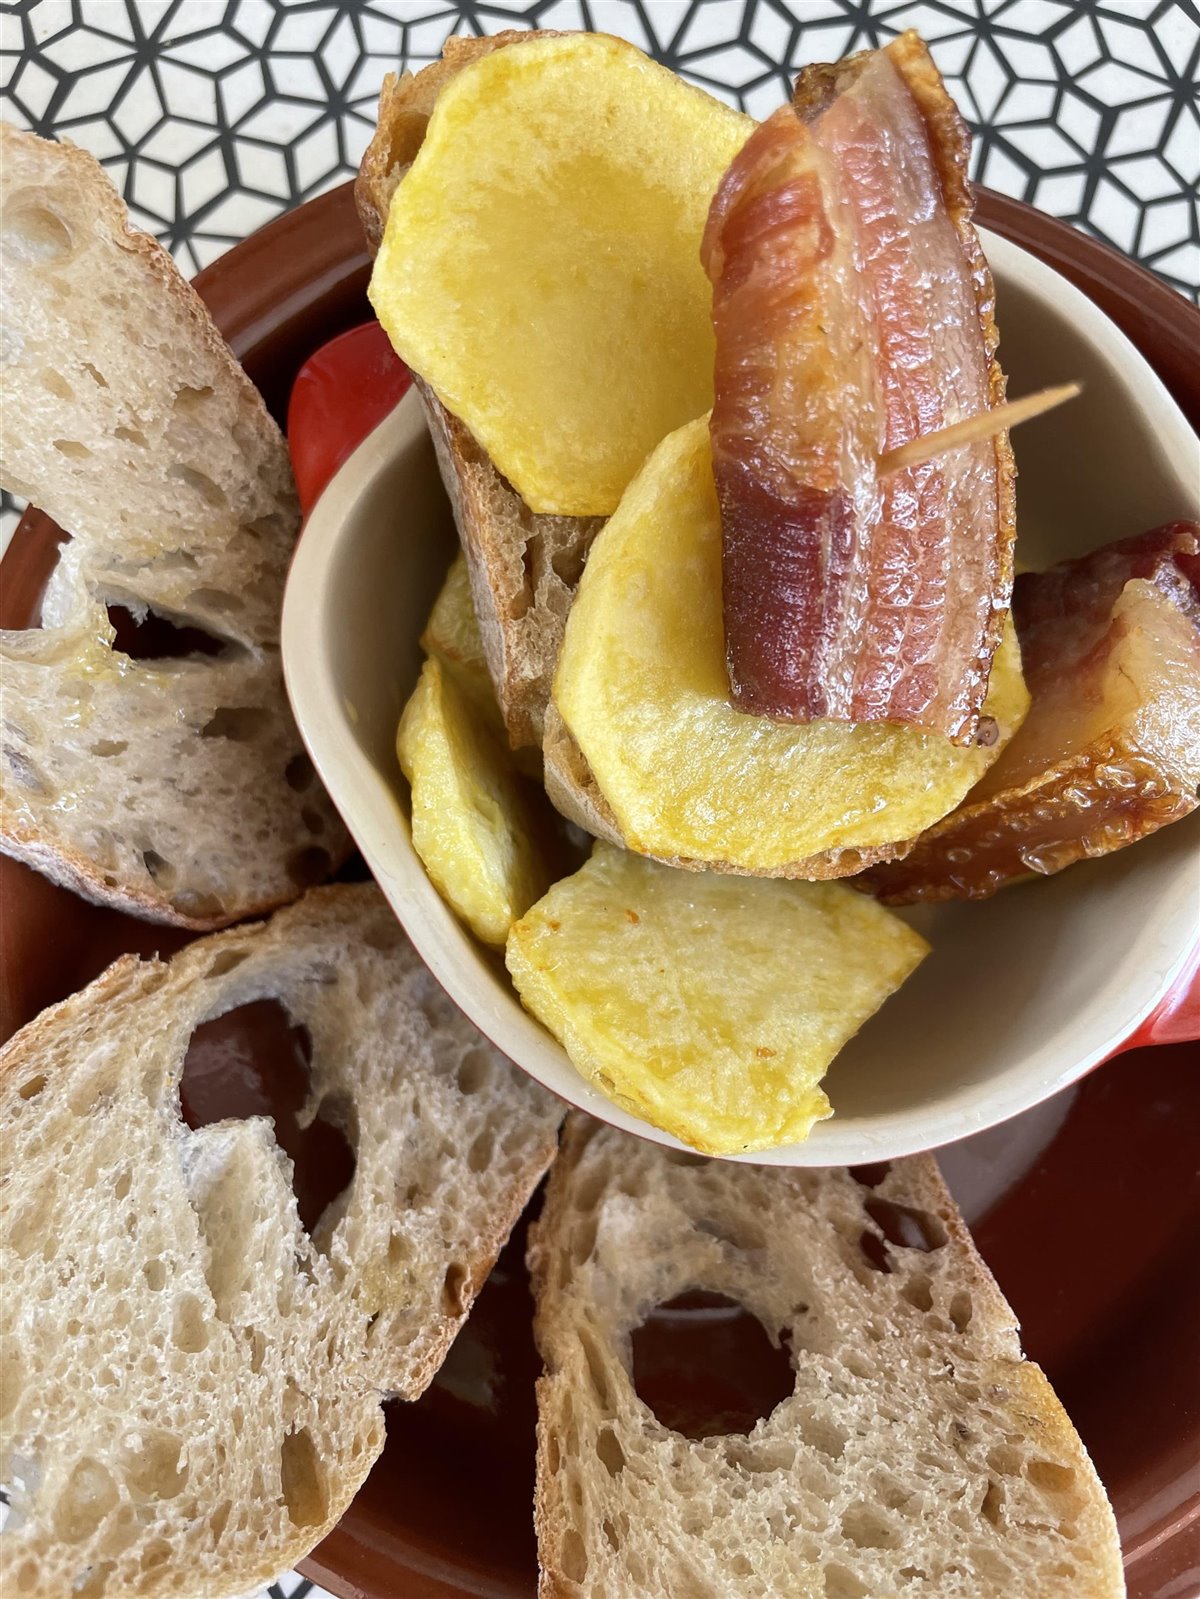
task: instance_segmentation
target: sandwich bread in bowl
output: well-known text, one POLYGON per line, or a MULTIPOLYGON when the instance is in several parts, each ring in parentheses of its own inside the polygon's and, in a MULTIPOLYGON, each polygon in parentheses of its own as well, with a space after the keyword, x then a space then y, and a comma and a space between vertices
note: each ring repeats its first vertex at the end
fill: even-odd
MULTIPOLYGON (((628 1129, 670 1134, 707 1152, 808 1165, 930 1148, 1025 1108, 1112 1053, 1163 1000, 1193 952, 1194 825, 1185 820, 1121 857, 993 896, 856 926, 858 895, 911 851, 1021 739, 1030 704, 1011 619, 1011 453, 1029 462, 1019 559, 1034 572, 1189 513, 1192 438, 1168 396, 1118 332, 1050 270, 970 223, 963 131, 919 41, 907 36, 882 56, 802 78, 794 107, 757 130, 674 85, 620 41, 521 35, 455 49, 429 72, 384 88, 380 126, 356 188, 369 239, 381 240, 371 294, 398 351, 414 367, 465 560, 437 606, 462 610, 450 660, 427 622, 452 546, 430 547, 443 511, 428 489, 429 444, 410 396, 333 482, 311 516, 287 601, 298 635, 317 616, 325 665, 287 649, 289 686, 318 765, 430 964, 488 1035, 557 1092, 628 1129), (835 344, 854 319, 842 257, 874 248, 856 220, 840 142, 856 117, 882 150, 906 117, 933 131, 929 169, 880 156, 883 178, 920 177, 945 219, 935 238, 896 221, 927 391, 907 392, 882 352, 846 363, 835 344), (735 528, 758 583, 784 559, 759 547, 806 550, 771 636, 801 654, 825 607, 855 613, 863 647, 819 669, 848 696, 814 710, 812 671, 765 717, 730 698, 730 543, 735 528), (690 271, 704 244, 713 289, 697 319, 669 227, 639 240, 678 271, 675 323, 637 299, 644 272, 613 283, 614 240, 642 203, 624 134, 639 125, 620 84, 633 72, 674 150, 691 127, 708 168, 655 167, 685 197, 669 209, 690 271), (703 341, 717 385, 697 401, 670 381, 632 388, 614 421, 611 385, 587 381, 625 348, 639 313, 659 340, 703 341), (386 663, 391 705, 412 691, 423 637, 432 660, 399 737, 421 867, 406 836, 379 670, 348 637, 378 591, 404 586, 389 616, 405 643, 386 663), (607 847, 523 913, 511 874, 519 840, 552 850, 556 828, 554 808, 607 847), (776 256, 761 257, 740 216, 774 216, 786 187, 823 197, 832 253, 805 254, 795 215, 776 256), (958 392, 963 355, 924 337, 930 279, 961 274, 957 321, 978 364, 979 400, 958 392), (1078 376, 1084 396, 1005 442, 994 330, 1016 396, 1078 376), (403 503, 404 552, 381 553, 366 583, 348 553, 386 503, 403 503), (472 937, 472 892, 485 877, 497 887, 485 944, 508 918, 507 965, 525 1010, 472 937), (1114 445, 1082 478, 1069 520, 1048 485, 1093 435, 1114 445), (532 417, 555 439, 609 429, 576 473, 569 451, 529 462, 532 417), (652 445, 622 492, 603 489, 671 405, 696 411, 652 445), (458 794, 462 845, 430 842, 433 794, 458 794), (757 427, 761 481, 718 464, 757 427), (855 505, 847 547, 883 564, 874 575, 821 539, 855 505), (761 353, 745 355, 739 283, 755 289, 761 353), (970 621, 931 573, 939 563, 980 598, 970 621), (789 393, 816 397, 794 415, 757 373, 788 370, 789 393), (961 521, 978 482, 991 484, 987 527, 961 521), (932 565, 913 591, 900 550, 913 539, 932 565), (475 703, 479 740, 451 736, 459 711, 475 703), (544 780, 529 784, 527 753, 540 725, 544 780), (522 162, 506 143, 506 116, 538 156, 522 162), (580 145, 591 155, 583 198, 569 181, 580 145), (870 993, 851 980, 851 951, 876 972, 870 993), (813 908, 816 937, 801 939, 792 906, 813 908), (743 976, 742 955, 762 977, 765 1009, 743 976), (515 804, 495 775, 498 760, 521 792, 515 804), (975 569, 965 554, 983 538, 992 553, 975 569), (781 291, 762 281, 764 259, 778 267, 781 291)), ((1166 737, 1136 754, 1180 804, 1142 806, 1132 829, 1082 829, 1075 854, 1031 851, 1025 877, 1140 836, 1191 807, 1197 761, 1193 529, 1163 565, 1152 610, 1179 646, 1178 671, 1138 684, 1166 737)))

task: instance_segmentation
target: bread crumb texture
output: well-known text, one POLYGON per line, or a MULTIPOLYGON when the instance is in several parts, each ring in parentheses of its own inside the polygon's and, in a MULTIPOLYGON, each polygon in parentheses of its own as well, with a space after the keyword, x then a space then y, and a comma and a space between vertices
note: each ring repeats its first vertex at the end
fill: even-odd
POLYGON ((267 1582, 309 1551, 339 1518, 384 1444, 383 1397, 416 1398, 434 1375, 512 1225, 554 1153, 561 1105, 511 1066, 456 1010, 415 955, 373 884, 318 889, 270 921, 196 941, 167 964, 124 957, 87 989, 33 1021, 0 1053, 0 1116, 6 1155, 0 1207, 0 1476, 13 1495, 1 1543, 6 1596, 224 1596, 267 1582), (312 1040, 310 1086, 301 1124, 321 1114, 343 1129, 355 1155, 354 1177, 307 1234, 299 1219, 290 1164, 265 1116, 188 1128, 181 1116, 179 1082, 191 1034, 202 1023, 262 999, 276 1000, 312 1040))
POLYGON ((1022 1358, 1013 1315, 974 1248, 930 1156, 866 1170, 784 1170, 723 1163, 647 1144, 573 1114, 529 1250, 537 1298, 537 1337, 547 1370, 540 1381, 536 1515, 542 1564, 541 1599, 934 1599, 1105 1599, 1125 1593, 1115 1521, 1090 1461, 1040 1369, 1022 1358), (631 1375, 630 1336, 655 1306, 700 1288, 743 1304, 791 1354, 795 1391, 747 1433, 691 1439, 665 1427, 637 1394, 631 1375))
POLYGON ((96 161, 81 150, 0 125, 0 387, 5 423, 0 441, 0 482, 38 506, 71 534, 45 591, 39 627, 0 633, 5 702, 0 765, 0 843, 6 851, 87 897, 157 919, 200 928, 218 926, 291 900, 330 873, 348 852, 348 838, 303 749, 283 692, 278 632, 284 580, 299 521, 285 440, 196 295, 155 240, 131 229, 121 199, 96 161))

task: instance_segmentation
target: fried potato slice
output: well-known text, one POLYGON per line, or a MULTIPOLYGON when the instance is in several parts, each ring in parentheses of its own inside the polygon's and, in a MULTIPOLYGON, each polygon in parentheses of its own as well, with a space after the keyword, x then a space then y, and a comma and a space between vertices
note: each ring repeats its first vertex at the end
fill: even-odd
POLYGON ((568 622, 554 682, 553 698, 629 848, 662 860, 755 874, 804 877, 847 875, 874 858, 903 853, 908 841, 957 805, 1011 738, 1029 708, 1011 623, 996 658, 984 712, 991 745, 959 747, 938 735, 895 724, 821 721, 795 726, 740 713, 731 706, 723 647, 720 520, 713 481, 707 419, 701 418, 669 436, 654 452, 595 541, 568 622), (815 858, 831 851, 847 852, 833 860, 815 858))
POLYGON ((559 882, 511 928, 506 962, 522 1001, 563 1044, 576 1067, 614 1101, 707 1154, 730 1154, 800 1141, 831 1109, 819 1083, 835 1054, 929 952, 925 941, 900 920, 845 885, 780 882, 681 872, 601 843, 578 873, 559 882))
POLYGON ((867 873, 863 883, 890 903, 988 897, 1009 882, 1033 875, 1050 875, 1083 858, 1102 856, 1136 841, 1196 810, 1200 764, 1200 523, 1177 522, 1102 548, 1081 559, 1019 577, 1013 599, 1034 699, 1030 713, 1018 735, 958 808, 926 833, 907 858, 867 873))
POLYGON ((712 402, 711 290, 698 254, 708 208, 719 179, 755 124, 680 79, 624 41, 603 35, 575 34, 513 42, 465 67, 441 88, 420 149, 394 195, 370 287, 371 300, 397 351, 461 420, 535 513, 609 514, 649 450, 668 432, 704 412, 712 402))
POLYGON ((473 604, 465 556, 460 551, 454 558, 431 612, 420 642, 426 653, 437 658, 473 702, 486 712, 490 727, 502 728, 495 694, 487 664, 479 625, 473 604))
POLYGON ((397 736, 397 756, 412 789, 412 832, 414 846, 437 890, 483 942, 502 947, 512 923, 544 892, 550 877, 534 839, 529 809, 508 755, 438 658, 428 659, 401 719, 397 736))

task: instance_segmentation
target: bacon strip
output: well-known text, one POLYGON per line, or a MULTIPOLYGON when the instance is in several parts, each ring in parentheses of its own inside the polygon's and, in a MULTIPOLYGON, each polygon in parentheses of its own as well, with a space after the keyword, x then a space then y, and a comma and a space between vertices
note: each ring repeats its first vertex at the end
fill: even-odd
POLYGON ((997 363, 992 282, 971 223, 972 201, 966 175, 969 136, 921 40, 910 31, 885 49, 802 73, 794 101, 762 124, 733 163, 713 201, 701 253, 713 286, 717 350, 712 431, 714 469, 723 522, 723 593, 727 656, 733 701, 741 710, 782 720, 897 721, 933 729, 962 744, 973 739, 1012 584, 1013 474, 1007 434, 976 442, 879 478, 879 457, 917 437, 983 411, 1004 399, 1004 380, 997 363))
POLYGON ((856 881, 890 903, 988 897, 1006 884, 1034 872, 1050 874, 1078 860, 1119 849, 1196 810, 1200 768, 1200 523, 1179 520, 1039 573, 1025 572, 1014 582, 1013 609, 1032 704, 1025 723, 960 806, 920 836, 907 857, 866 872, 856 881))

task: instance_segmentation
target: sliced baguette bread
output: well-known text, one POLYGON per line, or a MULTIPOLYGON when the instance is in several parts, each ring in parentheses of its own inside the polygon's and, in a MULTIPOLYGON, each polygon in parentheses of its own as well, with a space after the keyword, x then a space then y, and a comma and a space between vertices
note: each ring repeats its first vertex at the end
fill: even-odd
POLYGON ((1114 1518, 1085 1451, 1040 1369, 1022 1358, 1013 1315, 977 1253, 930 1156, 896 1162, 887 1173, 756 1168, 682 1155, 572 1115, 529 1252, 537 1299, 536 1333, 547 1371, 540 1380, 536 1509, 544 1599, 1051 1599, 1114 1599, 1125 1592, 1114 1518), (759 1317, 772 1342, 787 1341, 795 1374, 795 1391, 749 1432, 692 1439, 665 1427, 637 1394, 631 1375, 631 1333, 655 1306, 693 1288, 723 1294, 759 1317))
MULTIPOLYGON (((591 543, 603 519, 534 514, 497 469, 466 427, 443 406, 429 387, 418 378, 417 383, 466 558, 488 666, 513 748, 542 745, 544 717, 565 621, 591 543)), ((394 190, 417 153, 440 89, 461 69, 503 45, 553 34, 511 30, 486 38, 448 38, 442 59, 414 75, 387 76, 381 92, 377 130, 363 158, 355 190, 359 214, 371 251, 378 250, 394 190)))
POLYGON ((217 926, 286 902, 329 873, 348 854, 348 837, 312 771, 286 703, 279 657, 279 611, 298 515, 285 442, 197 296, 156 241, 129 228, 123 203, 97 162, 83 151, 0 125, 0 296, 3 306, 1 481, 36 504, 72 535, 45 593, 40 628, 0 634, 4 703, 0 847, 88 898, 162 921, 198 928, 217 926), (191 652, 163 659, 163 644, 146 642, 131 656, 107 608, 120 608, 126 628, 153 613, 160 636, 174 627, 199 631, 168 646, 191 652))
POLYGON ((223 1599, 271 1579, 313 1547, 343 1512, 384 1443, 383 1396, 417 1397, 435 1373, 510 1229, 554 1152, 560 1104, 514 1069, 455 1009, 417 958, 373 884, 320 888, 269 920, 194 942, 167 964, 124 957, 85 990, 32 1021, 0 1054, 0 1121, 6 1152, 0 1224, 2 1368, 0 1477, 13 1494, 2 1558, 14 1592, 40 1599, 130 1595, 223 1599), (193 1030, 207 1020, 261 999, 276 999, 311 1038, 310 1095, 300 1123, 322 1111, 343 1128, 357 1158, 353 1179, 307 1234, 300 1221, 290 1167, 265 1116, 189 1127, 181 1117, 180 1074, 193 1030))

